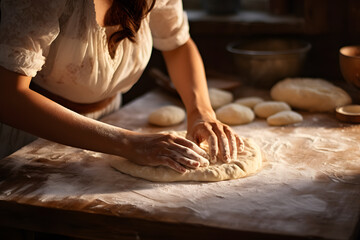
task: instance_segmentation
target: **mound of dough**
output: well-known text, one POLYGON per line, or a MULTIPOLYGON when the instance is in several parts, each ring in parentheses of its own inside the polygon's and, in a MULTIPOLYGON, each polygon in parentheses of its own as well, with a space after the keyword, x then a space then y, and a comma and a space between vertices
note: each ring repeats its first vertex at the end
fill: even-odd
POLYGON ((265 101, 262 98, 258 97, 244 97, 246 98, 242 98, 235 100, 235 102, 234 103, 249 107, 250 108, 255 108, 253 107, 259 103, 265 101))
MULTIPOLYGON (((261 151, 257 144, 252 139, 244 139, 245 149, 243 152, 238 154, 237 160, 230 163, 216 163, 206 167, 201 167, 197 169, 190 169, 187 173, 181 174, 167 167, 161 166, 154 167, 148 166, 142 166, 123 158, 110 155, 109 156, 110 165, 121 172, 132 176, 156 182, 166 182, 189 181, 194 181, 211 182, 228 180, 242 178, 255 173, 261 168, 262 162, 262 156, 261 151)), ((175 132, 181 136, 185 136, 186 132, 175 132)))
POLYGON ((336 107, 346 105, 351 103, 351 97, 342 89, 323 79, 316 79, 294 78, 289 78, 279 82, 271 88, 271 97, 275 100, 288 102, 287 103, 291 106, 295 108, 301 109, 313 112, 324 112, 333 111, 336 107))
POLYGON ((166 126, 170 126, 178 124, 185 120, 185 112, 182 108, 175 106, 165 106, 159 108, 151 113, 148 118, 148 122, 155 125, 164 127, 166 126))
POLYGON ((256 115, 257 116, 261 118, 266 118, 279 112, 284 111, 291 110, 290 106, 286 103, 281 101, 266 101, 258 104, 254 107, 254 111, 256 115))
POLYGON ((276 126, 280 126, 285 125, 292 124, 303 121, 303 119, 302 115, 296 112, 292 111, 281 111, 283 112, 279 112, 267 118, 267 122, 269 125, 276 126))
POLYGON ((216 110, 216 115, 218 119, 219 120, 224 123, 230 125, 236 125, 245 124, 253 121, 255 117, 254 113, 249 107, 243 106, 239 104, 232 103, 227 105, 223 106, 216 110))
POLYGON ((211 105, 214 110, 218 109, 220 107, 230 103, 233 101, 233 96, 230 92, 215 88, 210 88, 208 89, 211 105))

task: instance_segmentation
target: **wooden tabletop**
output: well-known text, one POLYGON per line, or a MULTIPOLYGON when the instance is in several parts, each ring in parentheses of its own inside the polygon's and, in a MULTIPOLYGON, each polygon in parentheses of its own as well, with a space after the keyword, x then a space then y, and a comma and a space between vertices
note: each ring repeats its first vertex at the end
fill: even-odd
MULTIPOLYGON (((242 237, 246 239, 287 239, 291 238, 350 239, 354 237, 359 223, 360 203, 360 126, 338 122, 333 113, 320 114, 300 112, 305 117, 302 123, 284 127, 269 127, 264 119, 258 119, 250 124, 232 127, 239 135, 253 138, 261 148, 265 157, 263 169, 255 175, 242 179, 211 183, 186 182, 180 183, 157 183, 135 178, 118 172, 109 166, 107 155, 65 146, 40 139, 23 148, 10 156, 0 161, 0 225, 36 231, 40 231, 90 239, 235 239, 242 237)), ((170 104, 180 104, 178 99, 158 91, 153 91, 134 101, 101 121, 136 131, 151 132, 170 130, 169 128, 157 128, 147 124, 147 117, 150 112, 163 105, 170 104)), ((184 130, 187 123, 183 123, 170 129, 173 130, 184 130)), ((250 91, 236 93, 240 96, 255 94, 250 91)))

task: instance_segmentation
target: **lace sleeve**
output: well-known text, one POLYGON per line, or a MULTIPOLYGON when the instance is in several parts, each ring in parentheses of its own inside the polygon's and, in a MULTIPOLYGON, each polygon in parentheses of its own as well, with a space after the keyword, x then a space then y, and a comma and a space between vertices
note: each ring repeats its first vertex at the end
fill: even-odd
POLYGON ((49 50, 50 45, 58 35, 59 31, 59 19, 62 11, 65 4, 65 0, 1 0, 1 12, 0 35, 0 65, 9 70, 28 76, 34 77, 38 71, 42 68, 49 50))
POLYGON ((171 50, 183 44, 188 40, 190 36, 189 31, 189 26, 187 16, 183 10, 182 1, 180 0, 157 0, 154 9, 150 13, 150 26, 153 38, 154 43, 154 47, 159 50, 171 50))

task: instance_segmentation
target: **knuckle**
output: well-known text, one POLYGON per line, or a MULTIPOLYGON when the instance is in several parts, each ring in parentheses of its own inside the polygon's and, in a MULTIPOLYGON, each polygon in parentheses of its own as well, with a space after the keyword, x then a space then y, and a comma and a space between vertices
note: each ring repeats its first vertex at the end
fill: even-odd
POLYGON ((207 131, 212 131, 213 127, 214 126, 210 123, 206 122, 205 121, 204 126, 207 131))
POLYGON ((223 132, 220 132, 220 136, 223 140, 227 139, 227 135, 223 132))
POLYGON ((161 141, 168 142, 174 139, 174 137, 171 133, 169 134, 163 134, 161 138, 161 141))
POLYGON ((190 149, 186 148, 184 151, 184 153, 188 156, 192 156, 193 154, 193 153, 190 149))

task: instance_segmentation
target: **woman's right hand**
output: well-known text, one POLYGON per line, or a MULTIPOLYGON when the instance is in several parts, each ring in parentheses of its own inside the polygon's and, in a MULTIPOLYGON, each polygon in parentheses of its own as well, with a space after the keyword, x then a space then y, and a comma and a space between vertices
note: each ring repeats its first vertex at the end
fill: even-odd
POLYGON ((203 166, 209 166, 209 157, 207 153, 193 142, 182 137, 177 136, 173 134, 161 133, 150 134, 138 133, 133 133, 125 140, 121 140, 129 146, 126 148, 125 157, 131 161, 141 165, 156 166, 166 166, 180 173, 185 173, 189 169, 194 169, 203 166))

